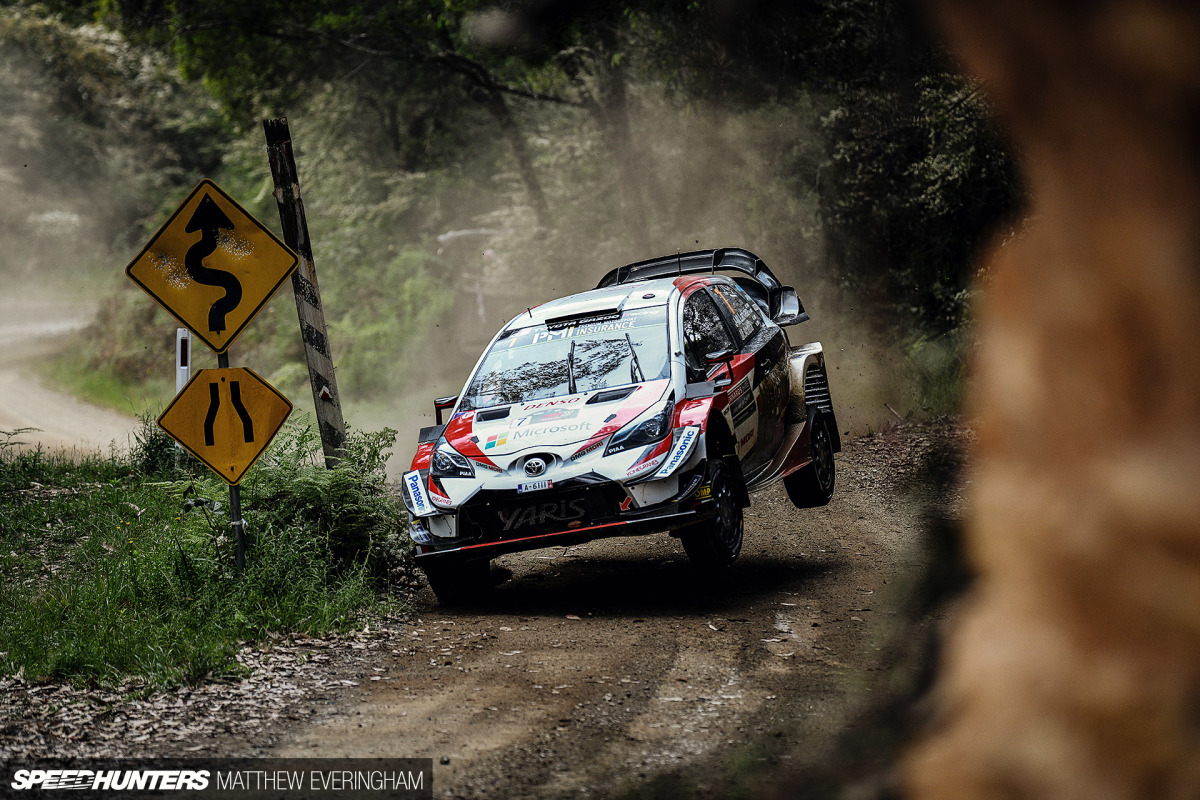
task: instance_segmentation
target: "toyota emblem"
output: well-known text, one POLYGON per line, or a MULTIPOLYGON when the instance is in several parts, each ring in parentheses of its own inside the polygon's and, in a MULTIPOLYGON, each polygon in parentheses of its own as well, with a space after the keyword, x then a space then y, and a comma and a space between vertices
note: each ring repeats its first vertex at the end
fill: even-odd
POLYGON ((537 477, 544 473, 546 469, 546 463, 542 458, 534 457, 527 460, 524 465, 524 471, 527 476, 532 477, 537 477))

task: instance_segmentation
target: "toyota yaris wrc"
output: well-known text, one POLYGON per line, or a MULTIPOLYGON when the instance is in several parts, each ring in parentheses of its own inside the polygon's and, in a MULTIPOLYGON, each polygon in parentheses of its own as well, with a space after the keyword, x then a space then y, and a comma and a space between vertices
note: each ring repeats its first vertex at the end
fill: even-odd
POLYGON ((543 304, 513 319, 491 341, 459 396, 435 401, 438 425, 421 430, 416 453, 401 485, 417 559, 442 603, 472 598, 487 586, 489 560, 500 554, 608 537, 665 532, 679 538, 692 561, 706 568, 727 565, 739 555, 743 539, 743 511, 752 493, 782 479, 794 505, 810 508, 828 503, 834 488, 834 454, 841 447, 820 343, 791 346, 784 328, 808 319, 793 288, 782 286, 761 259, 744 250, 734 248, 680 254, 623 266, 607 274, 596 289, 543 304))

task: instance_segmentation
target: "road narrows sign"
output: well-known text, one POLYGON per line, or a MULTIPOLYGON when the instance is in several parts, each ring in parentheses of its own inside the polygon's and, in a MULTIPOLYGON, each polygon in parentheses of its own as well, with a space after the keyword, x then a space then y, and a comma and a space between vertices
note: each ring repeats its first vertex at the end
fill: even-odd
POLYGON ((128 276, 216 353, 223 353, 297 266, 298 256, 211 181, 204 179, 126 269, 128 276))
POLYGON ((249 368, 231 368, 199 370, 156 421, 162 429, 231 485, 236 485, 269 444, 293 409, 290 401, 249 368))

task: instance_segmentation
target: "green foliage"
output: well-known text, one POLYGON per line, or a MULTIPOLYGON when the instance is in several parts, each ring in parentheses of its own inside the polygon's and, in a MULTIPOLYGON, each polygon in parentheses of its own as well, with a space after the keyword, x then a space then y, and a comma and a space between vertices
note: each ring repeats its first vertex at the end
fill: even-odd
POLYGON ((106 682, 134 673, 156 682, 196 681, 208 674, 236 670, 232 657, 239 643, 293 630, 316 634, 351 626, 387 586, 388 567, 410 557, 400 538, 401 514, 383 484, 384 449, 395 437, 390 431, 352 435, 345 462, 335 471, 317 465, 315 436, 303 425, 290 425, 247 476, 242 493, 250 527, 246 572, 236 574, 224 483, 208 476, 181 479, 160 440, 144 430, 132 457, 70 459, 0 446, 0 567, 7 577, 0 589, 0 671, 24 670, 26 677, 106 682))

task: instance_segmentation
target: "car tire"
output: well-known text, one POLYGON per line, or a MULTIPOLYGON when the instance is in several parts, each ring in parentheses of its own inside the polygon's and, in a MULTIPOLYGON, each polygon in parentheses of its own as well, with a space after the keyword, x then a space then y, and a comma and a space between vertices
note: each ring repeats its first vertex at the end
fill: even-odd
POLYGON ((680 537, 689 558, 696 566, 709 569, 727 566, 737 558, 742 548, 744 531, 743 509, 734 471, 723 461, 715 460, 711 462, 709 482, 712 488, 712 495, 717 507, 717 514, 713 519, 690 527, 681 532, 680 537))
POLYGON ((490 562, 486 560, 472 560, 442 563, 433 563, 420 566, 440 604, 446 606, 459 606, 476 602, 483 598, 490 586, 490 562))
POLYGON ((817 413, 812 416, 810 435, 810 444, 812 459, 809 464, 784 478, 784 484, 789 497, 796 508, 811 508, 826 505, 833 496, 836 477, 833 442, 826 419, 826 415, 817 413))

